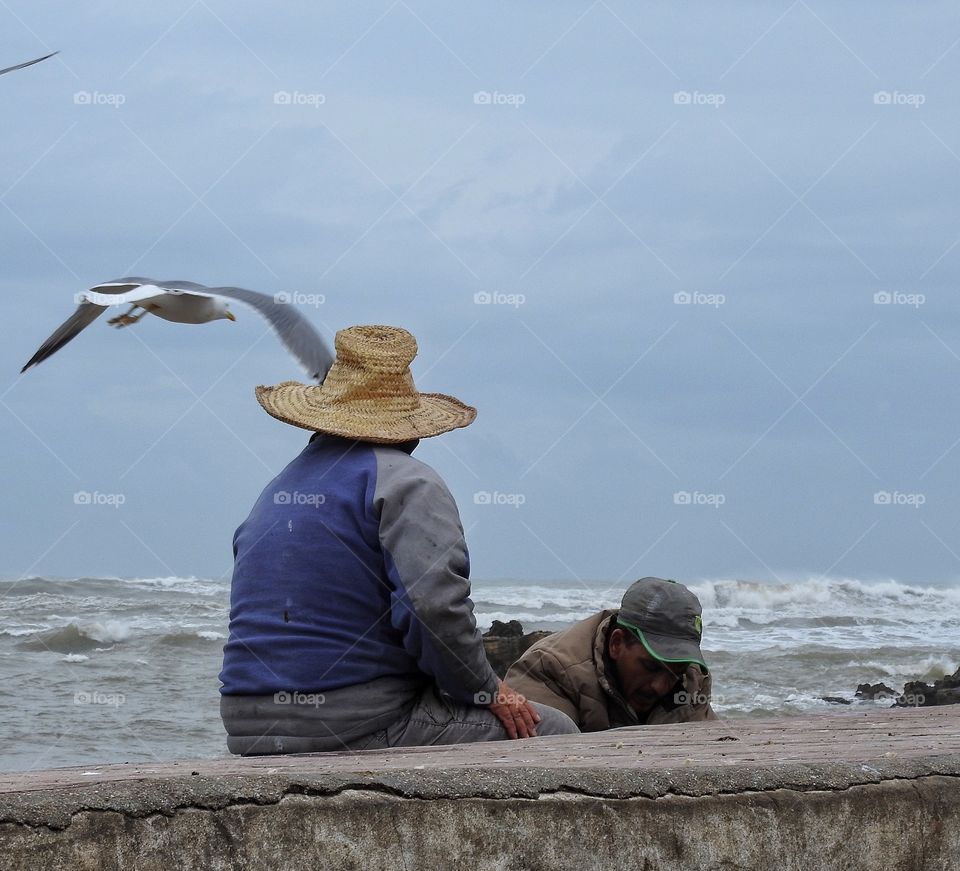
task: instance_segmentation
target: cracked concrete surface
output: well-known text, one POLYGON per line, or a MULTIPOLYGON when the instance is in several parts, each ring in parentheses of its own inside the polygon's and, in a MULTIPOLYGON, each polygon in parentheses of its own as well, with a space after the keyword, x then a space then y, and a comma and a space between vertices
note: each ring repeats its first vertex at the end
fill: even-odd
POLYGON ((168 868, 173 854, 181 868, 444 868, 465 863, 482 868, 798 868, 960 869, 960 707, 939 709, 879 711, 825 717, 662 726, 516 742, 347 753, 62 769, 0 776, 0 868, 168 868))

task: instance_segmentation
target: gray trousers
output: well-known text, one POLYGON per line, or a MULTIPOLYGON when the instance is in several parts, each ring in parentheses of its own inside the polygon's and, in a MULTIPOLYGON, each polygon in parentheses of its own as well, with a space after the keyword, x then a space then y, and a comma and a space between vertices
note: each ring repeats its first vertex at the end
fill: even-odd
MULTIPOLYGON (((221 696, 221 716, 228 734, 227 743, 229 752, 240 755, 256 755, 359 750, 503 740, 509 738, 498 718, 485 707, 460 704, 438 693, 432 684, 402 691, 404 686, 379 681, 359 687, 344 688, 323 694, 280 694, 276 696, 221 696), (382 703, 393 700, 389 709, 382 703)), ((580 732, 578 727, 566 714, 544 705, 533 703, 542 720, 536 725, 537 737, 580 732)))

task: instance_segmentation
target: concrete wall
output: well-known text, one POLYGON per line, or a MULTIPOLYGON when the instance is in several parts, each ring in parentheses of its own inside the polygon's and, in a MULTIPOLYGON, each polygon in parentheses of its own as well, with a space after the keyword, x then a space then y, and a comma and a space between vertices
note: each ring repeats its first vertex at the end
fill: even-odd
POLYGON ((960 869, 960 712, 920 720, 918 712, 742 724, 728 722, 655 727, 496 744, 212 761, 151 766, 105 766, 97 770, 67 769, 0 776, 0 869, 156 869, 160 871, 227 869, 514 869, 594 868, 619 869, 782 869, 786 871, 960 869))
POLYGON ((844 791, 801 793, 785 790, 724 796, 611 799, 559 793, 536 799, 406 799, 366 790, 349 790, 333 796, 288 795, 273 805, 237 804, 218 810, 182 808, 170 816, 155 813, 140 818, 109 811, 79 812, 66 830, 3 825, 0 868, 108 871, 115 869, 210 871, 217 869, 444 869, 448 868, 547 869, 565 868, 654 869, 883 869, 889 871, 960 868, 960 804, 956 779, 934 778, 856 787, 844 791))

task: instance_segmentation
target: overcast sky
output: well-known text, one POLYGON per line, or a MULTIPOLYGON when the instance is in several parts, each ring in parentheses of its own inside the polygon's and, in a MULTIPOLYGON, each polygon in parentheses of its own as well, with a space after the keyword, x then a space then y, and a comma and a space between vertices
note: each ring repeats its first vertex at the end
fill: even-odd
POLYGON ((238 321, 186 327, 151 318, 117 331, 102 318, 56 356, 20 377, 17 372, 43 339, 73 310, 73 294, 102 280, 132 274, 293 293, 325 336, 355 323, 401 324, 420 341, 413 373, 421 389, 452 393, 480 409, 474 426, 422 443, 416 455, 439 470, 459 502, 476 578, 633 580, 637 577, 789 579, 822 575, 944 584, 960 578, 960 459, 958 275, 960 268, 960 23, 955 4, 780 2, 637 4, 622 2, 455 5, 414 1, 249 8, 223 2, 81 4, 11 1, 0 7, 0 67, 59 48, 59 57, 0 78, 2 112, 0 390, 4 499, 0 501, 3 575, 228 576, 233 532, 265 484, 304 446, 308 434, 269 418, 254 401, 253 387, 302 375, 254 313, 240 308, 238 321))

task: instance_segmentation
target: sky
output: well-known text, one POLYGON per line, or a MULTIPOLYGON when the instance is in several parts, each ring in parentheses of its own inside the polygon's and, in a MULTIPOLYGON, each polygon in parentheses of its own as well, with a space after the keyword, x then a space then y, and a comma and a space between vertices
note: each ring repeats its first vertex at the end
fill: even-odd
POLYGON ((102 318, 51 359, 19 376, 20 367, 73 308, 74 294, 101 281, 132 274, 292 294, 330 343, 338 328, 371 322, 405 326, 419 339, 413 373, 420 390, 449 392, 480 410, 473 426, 420 443, 416 455, 440 472, 459 503, 475 578, 634 580, 642 576, 790 580, 827 576, 943 585, 960 579, 960 458, 958 273, 960 269, 960 21, 954 4, 759 2, 632 4, 615 0, 462 6, 410 0, 355 4, 291 3, 277 9, 217 2, 59 4, 10 0, 0 7, 0 68, 57 49, 58 57, 0 78, 4 122, 0 156, 0 419, 5 497, 0 503, 0 575, 230 577, 232 534, 264 487, 305 445, 308 434, 268 417, 254 401, 253 386, 303 376, 255 313, 235 306, 239 320, 187 327, 151 318, 117 331, 102 318))

